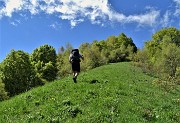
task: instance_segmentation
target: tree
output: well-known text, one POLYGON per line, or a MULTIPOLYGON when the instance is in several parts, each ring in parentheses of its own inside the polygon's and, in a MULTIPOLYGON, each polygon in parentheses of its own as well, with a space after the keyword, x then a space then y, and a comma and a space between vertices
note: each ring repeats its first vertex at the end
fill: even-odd
POLYGON ((170 43, 174 43, 178 46, 180 46, 180 30, 179 30, 174 27, 169 27, 171 28, 166 28, 162 29, 154 34, 153 37, 152 36, 154 42, 160 43, 165 37, 169 37, 170 38, 169 42, 170 40, 170 43))
POLYGON ((163 47, 163 51, 162 53, 161 60, 157 60, 161 63, 161 68, 162 72, 167 74, 172 77, 175 77, 176 71, 179 66, 180 68, 180 47, 176 46, 173 42, 171 45, 170 43, 167 47, 163 47))
POLYGON ((92 41, 94 42, 90 44, 88 43, 81 44, 80 48, 79 48, 81 53, 82 53, 85 58, 81 65, 82 70, 88 70, 99 66, 105 64, 107 60, 102 57, 101 51, 103 47, 99 42, 95 40, 96 41, 92 41))
POLYGON ((71 65, 69 61, 69 57, 70 53, 73 48, 71 44, 69 43, 67 43, 66 46, 65 50, 63 47, 63 51, 64 50, 62 53, 58 53, 57 58, 57 62, 58 74, 57 72, 58 76, 59 77, 64 77, 66 75, 71 74, 71 65))
POLYGON ((81 65, 81 70, 84 70, 91 69, 91 61, 92 63, 91 56, 92 56, 91 51, 91 44, 89 43, 84 43, 80 45, 79 50, 83 55, 84 56, 84 60, 81 65))
POLYGON ((131 46, 133 50, 132 49, 132 53, 133 53, 137 52, 137 48, 135 44, 133 42, 132 38, 128 38, 124 33, 122 33, 117 37, 118 39, 118 43, 120 46, 119 47, 123 45, 127 48, 129 46, 131 46))
POLYGON ((55 47, 54 49, 52 46, 45 44, 47 45, 40 46, 40 47, 35 49, 33 52, 31 56, 31 61, 35 62, 42 61, 43 63, 47 63, 51 61, 54 66, 56 63, 56 56, 57 58, 56 53, 55 47))
POLYGON ((31 55, 31 61, 34 66, 35 69, 41 79, 44 79, 48 81, 52 81, 56 79, 57 73, 56 59, 57 57, 56 52, 54 47, 53 49, 53 47, 46 44, 47 45, 40 46, 40 47, 35 49, 31 55))
POLYGON ((133 42, 133 40, 132 39, 127 37, 124 33, 121 33, 120 35, 116 37, 117 36, 112 36, 108 37, 107 41, 106 39, 106 45, 107 43, 106 49, 102 50, 104 55, 109 56, 107 57, 108 61, 109 62, 119 62, 129 60, 127 61, 132 60, 133 55, 137 50, 137 48, 133 42), (107 53, 107 49, 106 51, 107 48, 109 53, 107 53))
POLYGON ((1 67, 2 73, 1 78, 3 83, 5 84, 5 89, 9 92, 10 96, 12 96, 20 93, 30 89, 35 85, 37 84, 35 83, 39 81, 36 81, 36 74, 31 63, 29 58, 29 54, 26 53, 20 50, 16 51, 15 50, 11 50, 11 52, 10 52, 2 63, 2 69, 1 67))

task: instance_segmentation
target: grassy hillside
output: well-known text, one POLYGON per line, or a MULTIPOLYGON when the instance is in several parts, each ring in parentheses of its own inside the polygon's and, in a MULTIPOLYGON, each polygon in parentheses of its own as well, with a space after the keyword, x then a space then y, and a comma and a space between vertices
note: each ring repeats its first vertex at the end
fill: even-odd
POLYGON ((146 121, 161 123, 165 123, 180 122, 180 106, 179 108, 180 100, 180 88, 178 87, 177 89, 170 92, 166 92, 151 83, 155 78, 149 76, 145 74, 139 69, 134 67, 129 63, 117 63, 115 64, 105 65, 87 72, 81 73, 78 79, 78 83, 73 83, 71 76, 48 84, 42 87, 35 88, 28 92, 14 97, 9 100, 0 103, 0 123, 24 123, 28 122, 41 123, 56 123, 60 122, 63 123, 67 122, 72 123, 91 123, 112 122, 125 123, 148 122, 146 121))

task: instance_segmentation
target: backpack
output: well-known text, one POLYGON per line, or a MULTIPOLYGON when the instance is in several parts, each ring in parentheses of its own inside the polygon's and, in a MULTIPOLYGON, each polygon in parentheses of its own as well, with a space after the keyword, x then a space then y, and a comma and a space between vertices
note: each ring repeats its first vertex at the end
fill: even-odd
POLYGON ((79 50, 77 49, 73 49, 71 52, 72 56, 72 58, 71 56, 72 61, 80 62, 80 57, 79 50))

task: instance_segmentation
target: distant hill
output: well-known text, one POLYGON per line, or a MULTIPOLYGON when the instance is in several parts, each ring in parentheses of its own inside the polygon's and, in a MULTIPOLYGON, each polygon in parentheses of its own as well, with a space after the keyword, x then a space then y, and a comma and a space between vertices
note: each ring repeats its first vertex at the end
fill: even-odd
POLYGON ((30 122, 37 123, 63 123, 67 122, 72 123, 102 123, 106 122, 108 123, 112 122, 123 123, 138 123, 150 121, 151 122, 163 123, 167 123, 180 122, 180 106, 179 108, 180 100, 180 88, 167 92, 152 83, 155 78, 149 76, 141 71, 141 69, 135 67, 130 63, 124 62, 122 63, 116 63, 102 66, 91 70, 86 72, 82 72, 78 78, 78 83, 73 83, 71 74, 70 76, 60 80, 55 81, 44 86, 35 88, 25 93, 16 96, 6 101, 0 102, 0 123, 26 123, 30 122))

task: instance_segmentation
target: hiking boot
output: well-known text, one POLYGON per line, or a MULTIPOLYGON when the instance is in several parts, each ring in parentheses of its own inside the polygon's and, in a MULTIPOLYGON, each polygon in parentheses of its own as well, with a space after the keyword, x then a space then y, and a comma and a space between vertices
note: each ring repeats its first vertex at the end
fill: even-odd
POLYGON ((77 83, 76 77, 73 77, 74 84, 75 83, 77 83))

